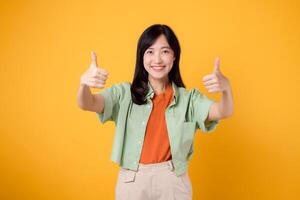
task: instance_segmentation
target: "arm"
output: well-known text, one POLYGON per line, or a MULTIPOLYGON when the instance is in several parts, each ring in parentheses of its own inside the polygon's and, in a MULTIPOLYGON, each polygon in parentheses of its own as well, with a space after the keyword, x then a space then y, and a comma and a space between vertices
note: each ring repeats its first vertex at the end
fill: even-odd
POLYGON ((81 84, 79 88, 77 98, 78 106, 83 110, 95 112, 102 113, 104 109, 104 98, 102 95, 98 94, 92 94, 89 87, 87 85, 83 84, 81 84))
POLYGON ((233 99, 231 89, 230 87, 229 89, 222 92, 222 97, 220 102, 214 103, 212 104, 210 108, 208 117, 206 121, 219 120, 221 119, 230 117, 233 113, 233 99))
POLYGON ((215 62, 215 65, 214 70, 212 74, 208 75, 203 78, 204 84, 210 93, 221 92, 222 92, 222 97, 220 102, 214 103, 210 107, 208 116, 206 120, 206 122, 212 121, 214 120, 218 120, 229 117, 233 114, 233 101, 232 92, 229 80, 221 73, 220 68, 220 61, 218 57, 215 62))
POLYGON ((91 111, 99 113, 102 113, 104 109, 104 98, 102 95, 98 94, 92 94, 90 88, 90 87, 97 88, 104 88, 105 82, 108 76, 108 72, 107 71, 103 69, 98 67, 96 54, 93 51, 91 54, 91 63, 89 69, 81 76, 80 81, 80 86, 78 90, 77 98, 77 102, 79 107, 84 110, 91 111))

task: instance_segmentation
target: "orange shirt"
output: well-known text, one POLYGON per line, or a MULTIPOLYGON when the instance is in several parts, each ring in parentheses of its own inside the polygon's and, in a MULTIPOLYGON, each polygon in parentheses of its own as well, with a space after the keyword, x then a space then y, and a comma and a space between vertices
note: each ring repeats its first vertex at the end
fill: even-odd
POLYGON ((143 147, 141 154, 140 163, 144 164, 157 163, 166 161, 172 158, 166 124, 165 115, 165 111, 168 106, 171 102, 173 98, 173 89, 171 83, 166 86, 165 92, 158 95, 154 95, 152 100, 153 104, 152 113, 151 111, 146 129, 145 137, 143 147))

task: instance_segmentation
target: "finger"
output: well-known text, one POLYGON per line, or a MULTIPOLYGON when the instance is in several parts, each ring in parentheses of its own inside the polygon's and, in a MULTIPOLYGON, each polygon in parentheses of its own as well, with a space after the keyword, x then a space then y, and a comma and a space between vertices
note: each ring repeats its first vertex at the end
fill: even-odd
POLYGON ((107 76, 109 75, 108 71, 102 68, 98 68, 100 69, 98 70, 102 75, 107 76))
POLYGON ((95 52, 93 50, 91 53, 91 66, 97 67, 98 66, 97 63, 97 57, 95 52))
POLYGON ((208 89, 208 92, 211 93, 219 92, 220 90, 220 88, 216 87, 214 88, 208 89))
POLYGON ((89 86, 89 87, 96 88, 101 88, 99 89, 104 88, 104 85, 102 84, 94 83, 90 83, 89 86))
POLYGON ((210 74, 203 77, 203 82, 204 82, 214 79, 216 77, 215 74, 210 74))
POLYGON ((91 78, 95 78, 103 80, 106 80, 107 78, 107 76, 102 74, 97 73, 92 76, 91 77, 91 78))
POLYGON ((99 86, 103 86, 106 84, 101 81, 97 80, 90 80, 88 81, 87 82, 90 87, 95 87, 101 85, 99 86))
POLYGON ((207 91, 208 90, 212 89, 219 88, 219 84, 213 84, 215 85, 206 86, 207 91))
POLYGON ((96 70, 92 72, 92 75, 90 76, 95 77, 102 77, 107 78, 108 77, 108 73, 106 71, 102 71, 104 70, 100 68, 96 68, 96 70))
POLYGON ((99 79, 95 82, 98 83, 103 84, 103 86, 106 82, 106 80, 100 79, 99 79))
POLYGON ((214 84, 218 82, 217 79, 211 79, 209 80, 204 82, 205 87, 206 86, 209 86, 214 84))
POLYGON ((97 78, 91 78, 88 80, 92 83, 98 83, 105 84, 106 80, 101 79, 97 78))
POLYGON ((220 72, 220 58, 218 57, 216 57, 214 65, 214 73, 220 72))
POLYGON ((95 84, 96 89, 97 88, 101 88, 99 89, 106 87, 102 84, 95 84))

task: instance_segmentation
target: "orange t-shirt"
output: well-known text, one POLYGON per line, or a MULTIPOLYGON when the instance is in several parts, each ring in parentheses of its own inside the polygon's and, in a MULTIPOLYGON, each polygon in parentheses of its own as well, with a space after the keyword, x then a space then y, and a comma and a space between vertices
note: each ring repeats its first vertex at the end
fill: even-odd
POLYGON ((152 98, 153 106, 152 111, 149 117, 148 123, 146 129, 145 137, 141 154, 140 163, 144 164, 157 163, 166 161, 172 158, 170 147, 169 139, 166 124, 165 115, 165 111, 168 106, 171 102, 173 98, 173 92, 172 85, 168 84, 166 87, 165 92, 158 95, 154 95, 153 100, 152 98))

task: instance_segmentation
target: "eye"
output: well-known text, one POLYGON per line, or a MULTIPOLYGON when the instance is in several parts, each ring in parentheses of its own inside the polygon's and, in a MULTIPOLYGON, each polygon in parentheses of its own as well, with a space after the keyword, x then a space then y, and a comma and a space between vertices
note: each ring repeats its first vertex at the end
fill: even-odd
POLYGON ((148 50, 147 52, 146 50, 146 54, 152 54, 154 52, 152 50, 148 50))
POLYGON ((169 54, 171 52, 168 50, 163 50, 163 54, 169 54))

